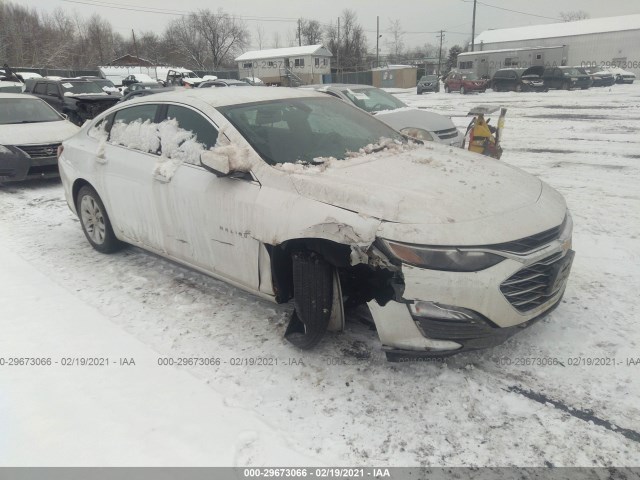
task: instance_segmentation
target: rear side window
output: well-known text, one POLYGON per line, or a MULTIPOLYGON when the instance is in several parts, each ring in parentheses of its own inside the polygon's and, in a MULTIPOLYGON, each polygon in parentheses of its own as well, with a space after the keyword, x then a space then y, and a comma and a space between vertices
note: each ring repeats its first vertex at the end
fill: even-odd
POLYGON ((47 84, 45 83, 37 83, 34 89, 34 93, 39 94, 46 95, 47 91, 47 84))
POLYGON ((208 149, 214 147, 217 141, 218 133, 212 124, 204 117, 200 114, 190 109, 183 107, 172 105, 168 105, 167 118, 176 120, 181 129, 189 131, 193 133, 197 142, 204 145, 208 149))
POLYGON ((49 83, 47 86, 47 92, 46 90, 47 95, 54 95, 58 96, 59 95, 59 91, 57 85, 52 83, 49 83))
POLYGON ((142 152, 160 155, 160 140, 157 134, 157 129, 155 123, 156 112, 158 107, 154 104, 141 105, 123 109, 116 112, 114 117, 114 121, 109 134, 109 142, 142 152))
POLYGON ((123 109, 115 113, 115 123, 121 122, 122 123, 128 124, 135 121, 142 121, 140 122, 149 121, 154 122, 158 105, 150 104, 152 105, 142 105, 123 109))

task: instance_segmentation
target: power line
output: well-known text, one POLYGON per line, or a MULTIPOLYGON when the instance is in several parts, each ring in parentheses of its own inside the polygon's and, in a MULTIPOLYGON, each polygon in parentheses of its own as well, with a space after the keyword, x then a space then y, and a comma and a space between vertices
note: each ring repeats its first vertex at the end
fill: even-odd
MULTIPOLYGON (((554 17, 550 17, 542 15, 535 14, 506 8, 493 5, 482 2, 478 0, 477 3, 488 7, 519 14, 536 17, 554 20, 561 21, 562 19, 554 17)), ((474 0, 460 0, 466 3, 472 2, 474 0)))

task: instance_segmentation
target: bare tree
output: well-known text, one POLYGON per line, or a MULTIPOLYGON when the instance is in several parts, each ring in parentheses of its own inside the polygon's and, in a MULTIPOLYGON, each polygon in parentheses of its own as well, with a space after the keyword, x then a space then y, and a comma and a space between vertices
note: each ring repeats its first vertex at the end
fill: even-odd
POLYGON ((238 52, 246 47, 249 41, 249 34, 248 30, 242 21, 226 13, 220 8, 216 14, 208 10, 200 10, 197 14, 192 14, 190 17, 199 31, 207 46, 209 54, 211 58, 212 66, 214 70, 224 63, 232 60, 232 54, 238 52))
POLYGON ((187 17, 181 17, 172 21, 165 32, 165 40, 170 47, 168 54, 169 63, 174 63, 180 65, 185 64, 191 67, 204 70, 207 52, 206 42, 199 32, 197 19, 194 20, 192 15, 187 17))
POLYGON ((281 44, 280 35, 277 31, 273 33, 273 48, 280 48, 281 44))
POLYGON ((388 34, 388 38, 384 41, 389 51, 393 61, 399 61, 404 51, 404 42, 403 38, 405 33, 402 28, 400 20, 396 19, 397 20, 389 20, 390 24, 387 30, 388 34))
POLYGON ((258 24, 256 28, 256 39, 257 45, 259 50, 262 50, 265 38, 265 34, 264 27, 260 24, 258 24))
POLYGON ((340 34, 338 38, 337 27, 332 25, 327 28, 325 32, 325 37, 329 50, 333 53, 334 57, 339 58, 340 67, 353 68, 363 64, 366 56, 366 38, 363 28, 357 21, 357 14, 352 10, 346 9, 342 12, 340 34))
POLYGON ((296 40, 300 35, 302 39, 301 41, 302 45, 314 45, 322 43, 323 39, 323 30, 321 24, 316 20, 311 20, 301 19, 300 29, 296 28, 296 40), (301 35, 298 34, 299 31, 301 35))
POLYGON ((560 18, 565 22, 570 22, 580 20, 589 19, 590 15, 586 11, 580 10, 575 10, 577 11, 572 11, 560 12, 560 18))

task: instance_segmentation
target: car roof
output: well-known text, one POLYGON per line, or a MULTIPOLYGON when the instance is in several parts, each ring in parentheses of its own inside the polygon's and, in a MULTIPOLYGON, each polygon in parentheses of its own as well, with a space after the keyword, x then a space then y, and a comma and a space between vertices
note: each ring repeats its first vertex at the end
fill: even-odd
POLYGON ((25 99, 23 98, 39 99, 38 97, 31 95, 23 93, 0 93, 0 99, 25 99))
MULTIPOLYGON (((220 107, 224 106, 265 101, 312 97, 319 98, 327 98, 325 94, 306 89, 300 89, 285 87, 276 87, 272 88, 241 88, 237 89, 219 88, 178 89, 174 91, 164 93, 159 93, 152 95, 152 101, 171 101, 182 102, 187 104, 192 101, 203 102, 213 107, 220 107)), ((149 102, 151 99, 144 97, 137 99, 131 99, 129 104, 149 102)))

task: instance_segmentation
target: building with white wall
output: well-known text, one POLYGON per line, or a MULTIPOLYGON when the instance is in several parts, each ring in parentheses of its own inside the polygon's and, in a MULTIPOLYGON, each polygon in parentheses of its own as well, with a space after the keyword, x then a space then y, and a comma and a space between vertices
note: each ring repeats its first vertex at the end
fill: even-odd
POLYGON ((252 51, 246 52, 235 59, 238 65, 239 78, 248 77, 258 77, 267 83, 284 85, 297 84, 307 84, 322 83, 322 76, 331 73, 331 67, 330 60, 333 54, 322 45, 309 45, 305 46, 252 51))
POLYGON ((497 50, 539 47, 549 47, 566 46, 566 64, 573 66, 618 66, 640 75, 640 14, 622 16, 597 18, 577 21, 492 30, 486 30, 475 38, 475 50, 497 50))

